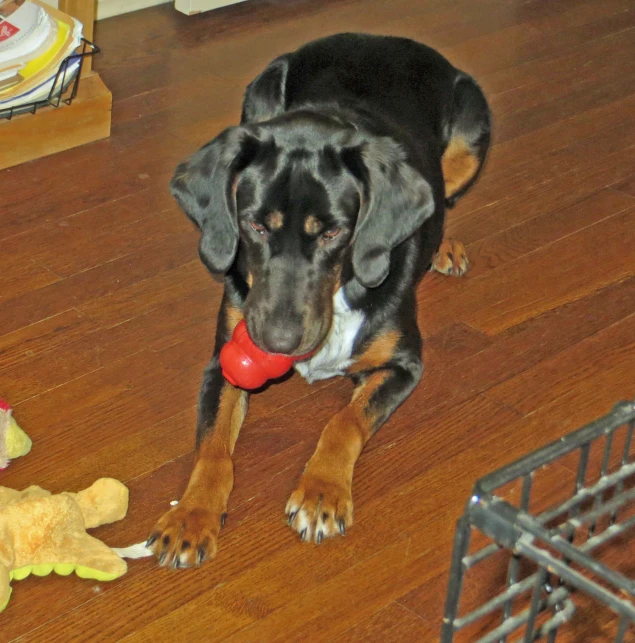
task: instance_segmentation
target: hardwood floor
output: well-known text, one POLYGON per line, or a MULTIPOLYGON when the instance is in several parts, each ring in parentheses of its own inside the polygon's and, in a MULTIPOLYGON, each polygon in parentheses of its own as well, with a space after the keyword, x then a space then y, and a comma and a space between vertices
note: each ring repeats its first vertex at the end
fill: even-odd
MULTIPOLYGON (((128 517, 92 533, 112 546, 125 546, 145 539, 156 520, 183 491, 192 463, 196 398, 202 370, 210 355, 221 285, 208 276, 196 255, 197 234, 170 197, 166 184, 177 163, 238 118, 244 84, 273 57, 315 37, 341 30, 399 34, 427 41, 479 80, 490 99, 495 119, 495 139, 488 164, 477 186, 449 215, 448 230, 466 244, 473 270, 463 279, 427 275, 418 292, 420 325, 426 338, 424 379, 412 396, 371 442, 359 461, 354 483, 355 525, 344 538, 316 546, 302 544, 286 526, 283 508, 327 420, 350 397, 351 385, 333 380, 309 387, 298 376, 255 397, 235 452, 236 482, 216 561, 197 571, 164 572, 150 560, 131 561, 128 574, 110 584, 53 576, 15 581, 12 600, 0 619, 0 642, 143 641, 438 641, 455 522, 475 479, 607 412, 617 400, 635 398, 635 9, 632 0, 391 0, 254 0, 188 19, 165 5, 97 23, 95 39, 104 50, 94 64, 114 96, 112 138, 0 172, 3 200, 0 216, 0 394, 14 405, 16 417, 35 442, 31 453, 0 474, 1 485, 20 488, 36 483, 55 492, 85 488, 101 475, 120 478, 132 492, 128 517)), ((570 641, 590 640, 575 629, 570 641)))

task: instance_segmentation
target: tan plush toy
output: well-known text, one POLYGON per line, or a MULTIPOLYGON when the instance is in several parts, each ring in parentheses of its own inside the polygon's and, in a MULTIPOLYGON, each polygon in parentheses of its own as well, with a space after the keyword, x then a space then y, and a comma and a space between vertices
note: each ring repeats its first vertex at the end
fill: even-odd
POLYGON ((11 592, 10 581, 23 579, 32 573, 38 576, 47 575, 54 571, 61 575, 69 575, 74 571, 78 576, 103 581, 112 580, 127 572, 127 564, 113 549, 86 533, 86 529, 95 527, 122 519, 126 514, 128 506, 128 489, 119 481, 109 478, 98 479, 90 488, 78 493, 63 493, 54 495, 34 485, 21 492, 0 486, 0 612, 7 606, 11 592))

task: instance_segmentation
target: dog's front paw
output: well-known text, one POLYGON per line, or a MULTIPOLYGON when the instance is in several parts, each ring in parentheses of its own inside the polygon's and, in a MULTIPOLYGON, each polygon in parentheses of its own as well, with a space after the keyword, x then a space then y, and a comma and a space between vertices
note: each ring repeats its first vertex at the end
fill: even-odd
POLYGON ((326 538, 334 536, 338 534, 345 535, 346 529, 352 525, 353 519, 353 506, 350 482, 306 471, 303 476, 298 487, 292 494, 287 504, 285 512, 288 517, 288 524, 299 533, 302 540, 308 542, 312 541, 319 544, 326 538))
POLYGON ((159 565, 176 569, 197 566, 203 562, 214 557, 216 553, 218 534, 225 521, 226 514, 190 504, 186 501, 182 501, 178 505, 165 514, 158 522, 148 540, 146 545, 151 548, 158 559, 159 565))

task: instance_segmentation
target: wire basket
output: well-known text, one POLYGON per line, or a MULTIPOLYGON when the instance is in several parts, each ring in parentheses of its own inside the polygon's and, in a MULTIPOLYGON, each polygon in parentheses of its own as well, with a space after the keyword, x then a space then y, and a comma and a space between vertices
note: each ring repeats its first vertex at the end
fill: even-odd
POLYGON ((634 636, 635 548, 631 538, 635 520, 635 465, 632 448, 635 419, 635 403, 617 404, 612 413, 478 481, 457 526, 440 643, 464 641, 479 643, 549 641, 613 641, 620 643, 634 636))
POLYGON ((34 114, 38 109, 49 106, 57 108, 64 104, 70 105, 77 95, 84 58, 93 56, 101 51, 99 47, 83 37, 79 50, 65 58, 61 63, 57 71, 48 97, 42 100, 23 104, 4 109, 0 105, 0 119, 10 119, 15 116, 27 113, 34 114))

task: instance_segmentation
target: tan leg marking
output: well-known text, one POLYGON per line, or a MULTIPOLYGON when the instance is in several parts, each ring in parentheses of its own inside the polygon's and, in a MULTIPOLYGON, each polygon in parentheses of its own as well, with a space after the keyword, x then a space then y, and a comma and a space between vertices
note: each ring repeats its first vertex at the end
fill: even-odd
POLYGON ((445 184, 445 190, 446 198, 450 198, 470 181, 479 169, 479 160, 463 138, 456 137, 451 140, 442 157, 442 168, 445 184))
POLYGON ((396 329, 383 333, 377 337, 369 344, 361 355, 356 359, 354 364, 349 368, 349 372, 355 373, 372 370, 378 368, 392 360, 394 354, 402 335, 396 329))

